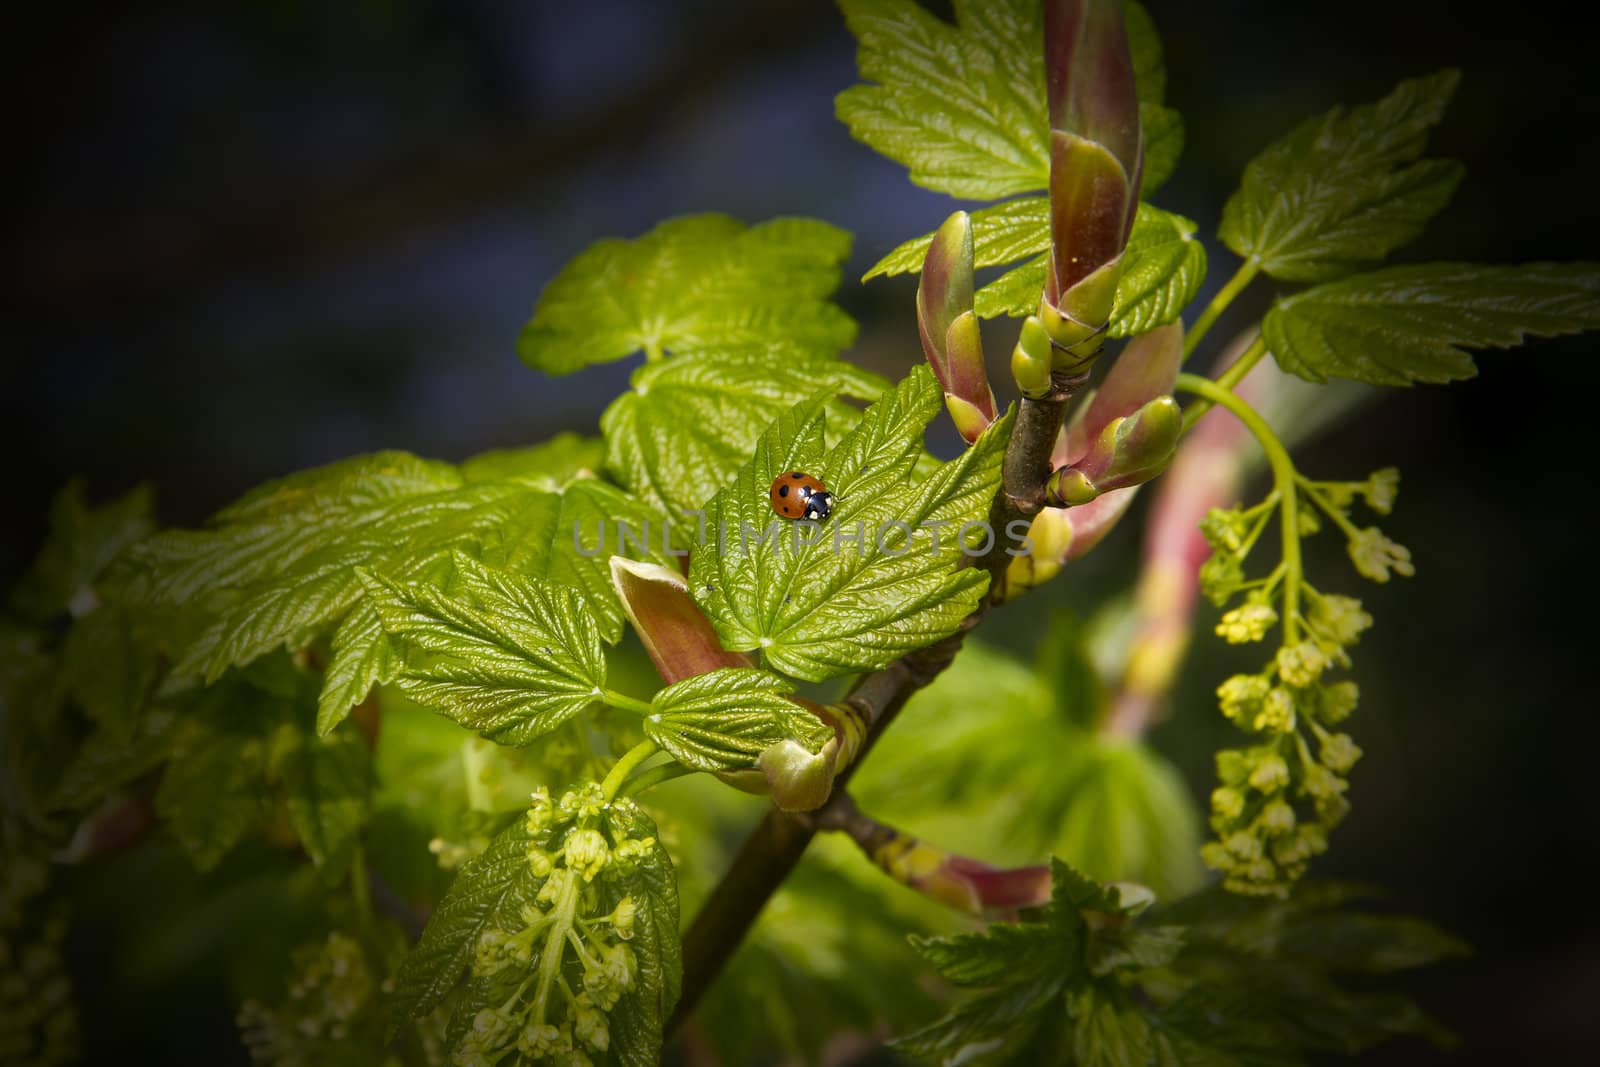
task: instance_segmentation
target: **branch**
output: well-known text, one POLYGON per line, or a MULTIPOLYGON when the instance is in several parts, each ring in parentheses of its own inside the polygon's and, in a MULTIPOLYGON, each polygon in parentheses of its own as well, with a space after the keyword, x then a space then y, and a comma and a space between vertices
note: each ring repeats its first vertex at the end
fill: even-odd
MULTIPOLYGON (((682 993, 668 1030, 678 1029, 692 1013, 697 1002, 744 937, 766 903, 796 866, 818 828, 814 815, 784 812, 773 807, 744 843, 730 867, 704 903, 685 937, 682 993)), ((873 744, 915 692, 927 685, 951 663, 967 632, 981 615, 981 611, 968 618, 960 631, 941 642, 905 656, 885 668, 862 677, 843 702, 851 706, 867 725, 866 739, 855 760, 840 771, 833 787, 837 795, 873 744)))
POLYGON ((945 904, 975 916, 1015 920, 1018 909, 1042 906, 1050 898, 1052 879, 1050 867, 1043 865, 1004 869, 949 852, 915 838, 861 811, 846 790, 836 790, 826 805, 809 817, 819 829, 846 833, 875 865, 896 881, 945 904))

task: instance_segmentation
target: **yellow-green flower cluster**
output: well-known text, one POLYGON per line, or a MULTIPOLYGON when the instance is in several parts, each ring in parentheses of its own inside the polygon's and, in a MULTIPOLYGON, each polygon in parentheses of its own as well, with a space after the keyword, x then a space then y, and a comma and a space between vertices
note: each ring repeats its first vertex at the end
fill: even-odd
POLYGON ((522 907, 516 928, 488 930, 476 941, 472 977, 506 992, 501 1004, 477 1012, 470 1032, 455 1052, 455 1063, 472 1067, 528 1063, 587 1065, 611 1047, 608 1014, 638 981, 638 962, 628 942, 633 938, 640 904, 616 885, 652 855, 656 841, 633 830, 642 823, 637 807, 630 799, 607 801, 601 788, 593 782, 579 785, 554 801, 542 787, 533 793, 523 822, 528 838, 526 861, 538 888, 522 907))
POLYGON ((296 1067, 320 1062, 332 1047, 347 1045, 356 1028, 373 1026, 376 985, 363 948, 355 938, 335 930, 323 942, 302 946, 291 953, 295 971, 289 982, 287 1001, 275 1007, 256 1000, 246 1000, 237 1015, 242 1039, 253 1062, 283 1067, 296 1067))
POLYGON ((1310 859, 1326 849, 1328 832, 1347 814, 1348 776, 1362 751, 1339 727, 1355 709, 1360 694, 1354 681, 1329 679, 1329 673, 1352 666, 1349 651, 1373 622, 1357 598, 1321 592, 1303 578, 1297 540, 1318 529, 1319 511, 1345 534, 1356 570, 1375 581, 1412 573, 1409 554, 1373 528, 1358 529, 1348 515, 1358 499, 1383 514, 1394 504, 1399 473, 1389 468, 1356 483, 1315 483, 1300 478, 1286 491, 1282 485, 1253 509, 1213 509, 1201 527, 1214 552, 1201 571, 1202 590, 1220 607, 1242 593, 1240 602, 1222 615, 1215 632, 1231 644, 1263 641, 1276 628, 1280 645, 1258 673, 1233 675, 1216 689, 1221 712, 1257 743, 1217 754, 1220 785, 1212 794, 1210 823, 1217 837, 1203 848, 1203 859, 1222 873, 1227 889, 1250 894, 1282 894, 1304 872, 1310 859), (1276 512, 1282 516, 1286 548, 1283 561, 1267 576, 1252 580, 1246 576, 1245 559, 1276 512))
POLYGON ((67 934, 64 913, 44 896, 49 880, 49 868, 41 861, 31 857, 0 854, 0 1063, 25 1063, 46 1066, 78 1062, 81 1053, 79 1021, 71 984, 63 961, 62 948, 67 934))

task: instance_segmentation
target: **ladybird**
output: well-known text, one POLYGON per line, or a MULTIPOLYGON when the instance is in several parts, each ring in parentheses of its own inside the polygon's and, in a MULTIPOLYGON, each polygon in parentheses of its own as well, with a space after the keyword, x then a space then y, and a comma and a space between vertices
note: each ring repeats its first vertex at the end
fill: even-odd
POLYGON ((786 472, 778 476, 773 482, 770 489, 770 500, 773 511, 784 518, 820 521, 826 519, 832 511, 834 499, 819 479, 801 472, 786 472))

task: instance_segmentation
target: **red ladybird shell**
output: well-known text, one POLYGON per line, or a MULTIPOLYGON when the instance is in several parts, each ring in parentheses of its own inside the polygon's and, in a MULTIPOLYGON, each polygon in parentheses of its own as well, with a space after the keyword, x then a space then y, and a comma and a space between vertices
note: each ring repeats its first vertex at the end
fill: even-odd
POLYGON ((803 516, 806 504, 814 492, 826 492, 824 484, 818 479, 802 472, 786 472, 779 475, 773 482, 770 489, 770 502, 775 513, 787 519, 798 519, 803 516))

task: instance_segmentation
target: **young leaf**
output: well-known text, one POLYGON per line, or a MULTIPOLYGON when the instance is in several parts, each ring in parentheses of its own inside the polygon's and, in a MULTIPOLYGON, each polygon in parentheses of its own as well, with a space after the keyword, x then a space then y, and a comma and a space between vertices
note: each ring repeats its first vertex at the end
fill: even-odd
POLYGON ((367 818, 372 790, 371 755, 360 735, 348 726, 322 738, 297 724, 284 724, 274 739, 273 770, 284 787, 288 816, 307 853, 317 865, 340 866, 367 818))
MULTIPOLYGON (((607 469, 621 484, 657 510, 653 530, 668 516, 679 524, 730 479, 754 446, 761 432, 798 397, 824 388, 840 396, 868 400, 887 386, 881 378, 829 356, 798 355, 775 359, 765 354, 684 356, 640 367, 632 377, 633 388, 611 404, 600 420, 607 444, 607 469)), ((840 400, 827 409, 842 429, 853 421, 858 412, 840 400)))
POLYGON ((856 327, 846 314, 826 299, 838 285, 839 266, 850 250, 848 233, 815 220, 784 218, 749 227, 724 215, 707 214, 668 220, 635 241, 607 240, 594 244, 565 267, 541 294, 533 318, 524 328, 517 347, 524 362, 553 376, 620 359, 644 349, 654 360, 664 354, 762 352, 773 354, 836 352, 852 343, 856 327))
POLYGON ((56 494, 50 509, 48 539, 10 594, 11 608, 25 619, 41 622, 68 611, 81 590, 95 582, 118 552, 154 532, 150 488, 142 486, 96 509, 88 506, 84 482, 74 479, 56 494))
POLYGON ((453 560, 457 582, 449 592, 431 583, 403 584, 365 569, 359 574, 388 634, 410 646, 396 684, 412 698, 503 744, 526 744, 578 714, 599 696, 607 675, 599 632, 581 598, 568 588, 488 568, 458 553, 453 560))
POLYGON ((1194 239, 1197 226, 1186 218, 1141 204, 1124 255, 1124 268, 1116 290, 1114 307, 1107 331, 1110 337, 1130 337, 1178 320, 1184 308, 1195 298, 1205 277, 1207 262, 1203 243, 1194 239))
POLYGON ((1280 280, 1312 282, 1328 280, 1374 264, 1419 235, 1426 222, 1447 204, 1463 174, 1460 165, 1450 160, 1420 160, 1429 130, 1439 122, 1460 78, 1458 71, 1446 70, 1429 76, 1407 80, 1379 102, 1348 111, 1339 107, 1305 123, 1258 155, 1246 168, 1240 189, 1226 203, 1218 235, 1230 249, 1280 280))
POLYGON ((736 478, 707 504, 707 524, 717 537, 693 555, 690 588, 730 651, 760 649, 768 666, 810 681, 883 666, 899 655, 950 634, 975 607, 987 583, 984 572, 962 565, 964 523, 983 523, 998 485, 1000 458, 1012 423, 1009 415, 996 422, 966 453, 919 479, 912 478, 927 423, 940 408, 941 393, 930 370, 919 366, 896 388, 868 409, 855 429, 831 450, 824 450, 821 400, 803 402, 772 425, 736 478), (836 499, 833 515, 821 528, 774 521, 767 494, 774 478, 785 471, 808 471, 825 480, 836 499))
MULTIPOLYGON (((1021 258, 1042 252, 1049 247, 1049 206, 1047 196, 1023 196, 972 212, 970 216, 974 242, 974 266, 981 267, 1009 263, 1021 258)), ((879 275, 895 275, 921 272, 933 236, 931 233, 904 242, 884 257, 863 276, 863 282, 879 275)))
POLYGON ((1283 369, 1315 382, 1338 376, 1378 385, 1408 385, 1415 381, 1435 383, 1471 377, 1477 372, 1467 348, 1508 348, 1521 344, 1526 336, 1555 336, 1600 327, 1600 263, 1574 263, 1509 266, 1439 263, 1389 268, 1321 285, 1280 299, 1262 323, 1265 342, 1283 369))
POLYGON ((682 764, 706 771, 742 769, 754 766, 763 750, 786 739, 795 738, 819 743, 832 733, 819 720, 786 698, 793 686, 772 674, 756 669, 725 668, 683 680, 660 691, 652 701, 652 712, 643 725, 645 733, 682 764))
MULTIPOLYGON (((953 26, 911 0, 842 0, 846 21, 858 41, 857 64, 862 83, 836 97, 836 113, 857 139, 908 168, 913 183, 960 198, 993 200, 1048 187, 1049 147, 1040 5, 1034 0, 956 0, 953 26)), ((1166 83, 1159 47, 1147 12, 1131 3, 1128 30, 1145 134, 1145 194, 1151 192, 1168 175, 1181 147, 1182 127, 1175 112, 1160 106, 1166 83)))

